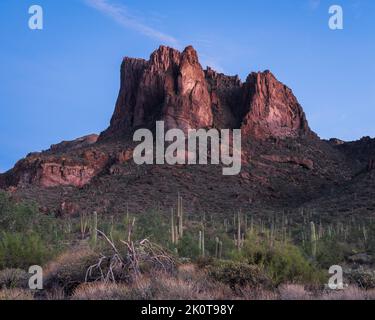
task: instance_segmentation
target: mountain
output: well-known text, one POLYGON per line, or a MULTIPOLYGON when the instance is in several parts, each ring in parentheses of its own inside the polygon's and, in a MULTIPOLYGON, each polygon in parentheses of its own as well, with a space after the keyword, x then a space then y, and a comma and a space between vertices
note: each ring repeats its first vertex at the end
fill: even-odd
POLYGON ((342 214, 371 214, 375 206, 372 199, 374 189, 375 143, 373 139, 365 138, 359 141, 348 143, 334 139, 327 141, 321 140, 310 128, 302 107, 290 88, 281 83, 270 71, 251 73, 243 83, 237 76, 229 76, 216 72, 210 68, 203 70, 196 51, 190 45, 183 52, 162 46, 151 54, 149 61, 125 57, 121 66, 119 95, 109 127, 98 136, 92 135, 55 145, 43 152, 30 154, 16 164, 14 168, 0 176, 0 188, 7 189, 15 199, 27 199, 37 201, 43 211, 66 215, 97 211, 103 214, 121 214, 128 205, 133 212, 148 210, 155 207, 168 208, 173 205, 178 191, 185 200, 186 209, 193 214, 227 214, 239 209, 251 210, 256 213, 298 210, 302 207, 310 207, 323 213, 334 211, 338 207, 345 207, 342 214), (220 165, 148 165, 136 166, 132 158, 136 144, 132 141, 132 135, 137 128, 149 128, 153 131, 157 120, 164 120, 167 129, 178 128, 186 132, 190 129, 242 129, 242 170, 238 176, 222 176, 220 165), (359 201, 345 201, 353 197, 353 192, 359 201))

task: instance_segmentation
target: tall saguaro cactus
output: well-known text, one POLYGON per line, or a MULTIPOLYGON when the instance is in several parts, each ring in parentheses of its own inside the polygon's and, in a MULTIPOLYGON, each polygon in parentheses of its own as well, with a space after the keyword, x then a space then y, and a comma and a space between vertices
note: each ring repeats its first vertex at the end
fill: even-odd
POLYGON ((204 223, 202 220, 201 229, 200 231, 199 229, 199 241, 198 245, 200 254, 203 258, 205 255, 205 228, 204 223))
POLYGON ((241 233, 241 214, 242 213, 238 212, 237 219, 237 224, 238 222, 237 229, 237 247, 238 251, 240 251, 242 246, 242 241, 243 243, 241 233))
POLYGON ((92 241, 95 245, 97 241, 98 220, 98 216, 96 211, 94 211, 93 216, 93 220, 91 228, 91 233, 92 241))
POLYGON ((177 215, 178 216, 179 236, 181 239, 183 236, 183 211, 182 198, 178 193, 178 197, 177 210, 178 210, 177 215))
POLYGON ((174 217, 174 211, 172 207, 171 212, 171 240, 172 244, 175 244, 176 242, 175 230, 174 217))
POLYGON ((177 245, 179 241, 183 236, 183 231, 184 227, 183 222, 183 211, 182 198, 178 193, 177 206, 177 219, 175 220, 173 207, 171 210, 171 240, 172 244, 177 245))
POLYGON ((312 255, 315 259, 316 256, 317 250, 317 237, 316 230, 314 222, 310 222, 310 239, 312 250, 312 255))

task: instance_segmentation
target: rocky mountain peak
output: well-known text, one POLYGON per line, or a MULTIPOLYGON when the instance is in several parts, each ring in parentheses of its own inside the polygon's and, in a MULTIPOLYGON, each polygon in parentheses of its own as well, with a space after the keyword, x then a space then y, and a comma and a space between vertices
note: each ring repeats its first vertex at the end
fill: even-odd
POLYGON ((183 52, 165 46, 161 46, 152 53, 148 61, 140 59, 125 58, 121 70, 121 83, 119 95, 111 122, 110 127, 101 135, 101 139, 116 137, 133 131, 138 128, 143 127, 153 128, 155 120, 164 120, 167 128, 179 128, 183 130, 214 127, 231 129, 241 128, 244 134, 256 139, 265 139, 271 136, 282 138, 286 137, 313 136, 302 108, 293 94, 292 90, 277 80, 270 71, 251 73, 243 84, 237 76, 228 76, 216 72, 210 68, 203 71, 197 52, 192 46, 186 47, 183 52))

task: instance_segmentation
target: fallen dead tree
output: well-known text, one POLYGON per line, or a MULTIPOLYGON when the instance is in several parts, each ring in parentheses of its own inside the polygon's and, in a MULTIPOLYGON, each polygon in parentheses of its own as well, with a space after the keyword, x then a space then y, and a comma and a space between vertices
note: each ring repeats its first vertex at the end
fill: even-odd
POLYGON ((102 231, 97 230, 98 234, 106 241, 110 248, 110 254, 102 255, 96 264, 92 265, 87 269, 85 282, 95 281, 110 282, 114 283, 119 282, 133 282, 138 280, 142 273, 154 271, 162 271, 170 274, 176 270, 177 261, 173 256, 160 246, 146 239, 138 241, 132 241, 131 237, 132 227, 129 227, 129 232, 127 241, 120 240, 121 246, 115 244, 113 240, 109 239, 102 231))

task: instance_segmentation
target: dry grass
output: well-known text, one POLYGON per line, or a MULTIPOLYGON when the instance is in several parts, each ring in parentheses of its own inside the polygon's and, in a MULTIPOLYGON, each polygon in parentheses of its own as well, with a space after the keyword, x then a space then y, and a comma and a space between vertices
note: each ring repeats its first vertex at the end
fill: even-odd
POLYGON ((135 282, 131 284, 124 284, 98 282, 80 285, 74 292, 73 299, 80 300, 146 300, 150 299, 155 300, 220 300, 227 299, 233 294, 229 287, 208 280, 205 273, 196 269, 195 265, 185 265, 180 267, 176 276, 171 276, 170 274, 162 272, 156 272, 151 275, 141 277, 135 282))
POLYGON ((278 288, 279 296, 278 295, 279 300, 310 300, 312 297, 312 293, 306 290, 304 286, 303 285, 291 284, 284 284, 286 285, 282 285, 278 288))
POLYGON ((356 287, 349 287, 340 291, 309 291, 303 285, 293 284, 280 285, 276 290, 268 290, 246 286, 234 291, 229 288, 229 286, 214 281, 209 278, 206 271, 198 268, 193 264, 184 264, 179 267, 175 276, 167 273, 158 272, 140 277, 137 282, 131 284, 117 283, 108 283, 98 282, 80 285, 74 292, 72 299, 83 300, 191 300, 362 300, 375 299, 375 290, 369 291, 362 290, 356 287))
POLYGON ((57 288, 53 288, 50 290, 46 292, 46 300, 50 300, 54 301, 59 300, 66 300, 67 298, 63 289, 58 287, 57 288))
POLYGON ((343 290, 331 291, 324 294, 317 298, 320 300, 375 300, 375 290, 368 290, 368 291, 360 289, 357 287, 351 286, 343 290))
POLYGON ((98 282, 92 283, 84 284, 78 287, 74 292, 72 299, 75 300, 130 300, 126 298, 129 296, 129 289, 126 285, 120 284, 108 283, 98 282))
POLYGON ((32 291, 31 290, 21 289, 2 289, 4 290, 0 290, 0 300, 34 300, 34 296, 32 291))

